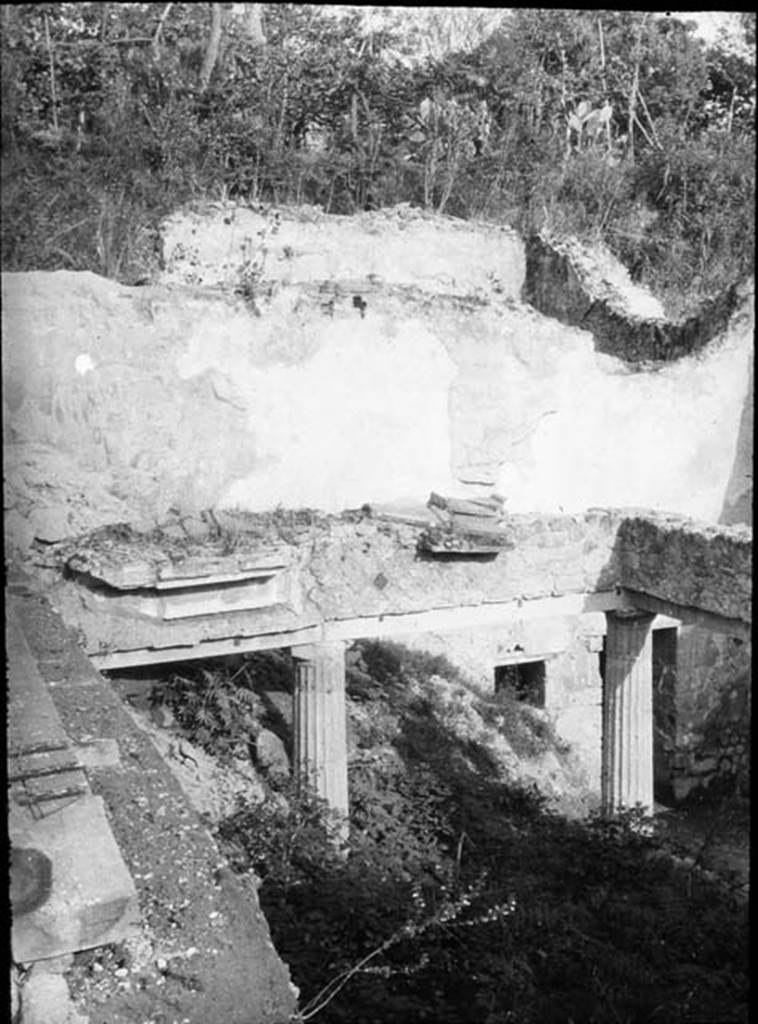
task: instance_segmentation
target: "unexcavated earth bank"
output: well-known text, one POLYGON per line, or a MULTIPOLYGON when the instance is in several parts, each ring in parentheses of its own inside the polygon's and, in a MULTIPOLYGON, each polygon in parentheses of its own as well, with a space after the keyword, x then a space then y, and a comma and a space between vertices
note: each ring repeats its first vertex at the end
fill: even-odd
MULTIPOLYGON (((669 325, 654 297, 635 288, 608 255, 544 237, 526 244, 509 230, 432 216, 404 207, 351 217, 328 216, 311 208, 286 210, 212 205, 174 216, 163 226, 164 267, 159 281, 130 288, 85 272, 21 273, 3 276, 3 389, 6 547, 17 659, 11 666, 16 796, 29 807, 30 779, 67 777, 65 788, 38 791, 31 804, 77 796, 88 802, 125 873, 121 890, 88 895, 73 936, 67 922, 36 909, 13 935, 29 964, 97 946, 97 913, 131 945, 129 965, 105 964, 107 982, 77 988, 78 1010, 113 1024, 174 1012, 194 1024, 248 1024, 284 1022, 296 1007, 285 969, 272 948, 254 891, 232 876, 198 817, 215 804, 186 804, 186 764, 166 766, 178 753, 139 724, 97 670, 117 671, 266 649, 293 649, 300 695, 332 683, 333 661, 353 639, 393 637, 455 661, 480 695, 507 684, 560 736, 572 760, 534 775, 555 796, 576 783, 589 806, 606 791, 604 739, 630 713, 604 696, 617 665, 634 658, 628 623, 644 620, 645 679, 654 687, 649 734, 657 798, 677 799, 712 782, 746 775, 752 518, 752 291, 743 281, 685 325, 669 325), (34 735, 34 701, 45 701, 47 734, 34 735), (256 949, 258 970, 249 974, 240 947, 256 949), (173 924, 155 910, 161 898, 172 904, 173 924)), ((37 998, 59 989, 60 973, 35 968, 37 998)), ((19 833, 41 842, 26 818, 19 833)))

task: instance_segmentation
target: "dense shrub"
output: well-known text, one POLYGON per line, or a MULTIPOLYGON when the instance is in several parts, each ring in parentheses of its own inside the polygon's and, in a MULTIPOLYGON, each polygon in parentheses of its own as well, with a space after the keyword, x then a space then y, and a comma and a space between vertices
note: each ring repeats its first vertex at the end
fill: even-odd
POLYGON ((198 198, 317 204, 336 214, 405 202, 466 218, 484 218, 511 224, 526 234, 544 224, 591 240, 601 238, 678 313, 753 269, 755 75, 748 59, 720 45, 707 50, 683 23, 638 12, 517 10, 475 48, 412 61, 401 22, 389 10, 381 27, 368 28, 355 10, 337 14, 316 5, 262 5, 265 43, 261 46, 226 5, 104 5, 86 3, 7 6, 3 16, 3 267, 7 269, 89 269, 130 283, 149 277, 159 266, 157 227, 163 215, 198 198), (204 75, 210 44, 208 11, 212 8, 225 22, 217 55, 204 75), (611 113, 606 133, 583 128, 605 106, 611 113))
POLYGON ((357 645, 350 658, 351 703, 369 707, 374 729, 360 728, 350 770, 350 838, 340 848, 324 823, 324 807, 315 798, 288 790, 258 805, 243 807, 218 830, 239 871, 254 869, 262 879, 259 896, 277 947, 301 990, 302 1020, 404 1024, 426 1021, 448 1024, 541 1024, 545 1022, 746 1021, 746 914, 700 872, 678 870, 651 833, 651 823, 634 812, 614 820, 569 821, 548 812, 537 793, 503 777, 492 750, 469 735, 457 719, 449 724, 434 699, 434 689, 463 687, 459 675, 445 679, 446 661, 378 642, 357 645))
POLYGON ((169 672, 165 680, 152 686, 151 704, 169 709, 177 725, 189 739, 223 761, 234 755, 247 757, 267 715, 259 695, 262 689, 288 686, 291 675, 291 666, 287 654, 276 652, 261 654, 248 654, 231 663, 219 660, 184 664, 169 672))

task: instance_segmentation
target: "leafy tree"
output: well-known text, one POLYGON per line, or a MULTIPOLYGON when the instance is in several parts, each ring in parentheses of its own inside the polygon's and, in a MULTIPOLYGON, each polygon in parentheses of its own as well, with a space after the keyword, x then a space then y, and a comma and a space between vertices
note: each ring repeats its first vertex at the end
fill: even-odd
MULTIPOLYGON (((3 261, 6 268, 88 268, 128 281, 147 277, 157 265, 157 222, 168 211, 202 196, 320 204, 328 211, 345 213, 405 201, 430 209, 510 223, 525 233, 544 227, 603 240, 678 313, 688 306, 686 282, 696 280, 698 299, 714 293, 753 267, 752 207, 755 91, 752 52, 721 40, 707 48, 680 19, 630 11, 517 9, 488 19, 446 12, 417 18, 306 4, 8 4, 2 14, 3 261)), ((745 36, 754 31, 754 18, 744 17, 745 36)))

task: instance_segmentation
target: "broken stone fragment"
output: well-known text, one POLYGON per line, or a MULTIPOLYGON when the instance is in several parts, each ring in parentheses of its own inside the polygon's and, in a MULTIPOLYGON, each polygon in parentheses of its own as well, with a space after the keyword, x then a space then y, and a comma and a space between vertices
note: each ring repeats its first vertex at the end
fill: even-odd
POLYGON ((191 540, 200 541, 206 540, 210 535, 211 529, 207 521, 196 515, 189 515, 182 519, 181 524, 187 535, 191 540))
POLYGON ((23 1024, 88 1024, 89 1018, 81 1016, 76 1010, 72 1002, 66 980, 61 974, 48 971, 44 966, 45 961, 36 962, 22 989, 23 1013, 23 1024))
POLYGON ((257 764, 272 775, 289 776, 291 771, 290 762, 283 741, 274 732, 262 728, 256 739, 255 749, 257 764))

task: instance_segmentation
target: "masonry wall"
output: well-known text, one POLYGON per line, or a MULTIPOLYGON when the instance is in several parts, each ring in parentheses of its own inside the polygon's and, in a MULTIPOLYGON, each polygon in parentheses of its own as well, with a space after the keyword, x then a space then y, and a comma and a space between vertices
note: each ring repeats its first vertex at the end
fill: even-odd
POLYGON ((631 372, 620 360, 597 354, 591 334, 539 313, 519 298, 524 275, 524 244, 510 231, 400 210, 348 218, 284 214, 275 234, 267 216, 234 208, 185 218, 167 229, 165 278, 154 286, 129 288, 87 273, 32 273, 3 275, 3 400, 8 538, 16 548, 58 540, 113 521, 153 524, 170 508, 310 506, 333 511, 369 502, 427 498, 430 490, 461 495, 499 490, 511 511, 580 511, 590 506, 637 505, 718 520, 730 482, 752 341, 749 311, 696 357, 683 359, 656 372, 631 372))
POLYGON ((740 526, 726 527, 684 520, 677 517, 636 514, 631 510, 620 523, 616 544, 620 578, 626 588, 692 609, 699 609, 747 623, 752 621, 752 529, 740 526))
POLYGON ((679 629, 675 699, 676 728, 671 764, 671 778, 675 797, 680 800, 696 790, 737 786, 744 792, 748 790, 750 766, 751 643, 696 627, 685 627, 679 629))

